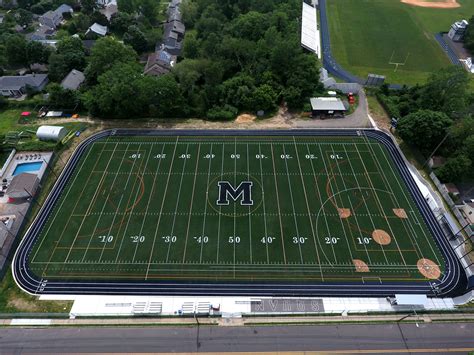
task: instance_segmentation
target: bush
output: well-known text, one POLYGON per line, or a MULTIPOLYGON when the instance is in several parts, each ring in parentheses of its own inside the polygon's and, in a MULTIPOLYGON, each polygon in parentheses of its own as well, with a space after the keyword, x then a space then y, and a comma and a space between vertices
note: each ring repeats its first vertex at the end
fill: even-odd
POLYGON ((7 108, 9 103, 7 99, 6 99, 2 96, 0 94, 0 109, 5 109, 7 108))
POLYGON ((390 96, 385 95, 380 92, 376 93, 376 97, 379 102, 391 118, 393 117, 398 119, 402 117, 402 116, 399 109, 397 105, 390 96))
POLYGON ((217 121, 221 120, 226 121, 233 120, 236 116, 238 112, 238 110, 234 107, 229 105, 228 105, 221 106, 215 106, 207 112, 206 117, 210 120, 217 121))

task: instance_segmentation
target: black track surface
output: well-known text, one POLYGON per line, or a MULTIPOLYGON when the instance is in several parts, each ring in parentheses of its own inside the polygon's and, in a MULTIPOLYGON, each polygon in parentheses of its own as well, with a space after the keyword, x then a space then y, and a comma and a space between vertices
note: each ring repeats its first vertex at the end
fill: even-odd
POLYGON ((465 292, 467 283, 466 276, 456 256, 436 219, 418 188, 398 148, 387 134, 373 129, 361 130, 281 130, 274 131, 222 130, 201 131, 195 130, 141 130, 120 129, 103 131, 88 138, 80 144, 66 166, 32 225, 21 242, 13 263, 13 275, 18 285, 24 290, 32 294, 76 294, 147 295, 217 295, 294 296, 372 296, 385 297, 396 293, 415 294, 426 294, 432 296, 453 296, 465 292), (430 282, 341 282, 287 283, 263 282, 255 283, 221 282, 217 283, 207 282, 141 281, 107 280, 76 281, 46 280, 35 275, 29 268, 29 259, 32 248, 68 180, 72 177, 77 164, 84 153, 92 143, 110 135, 132 136, 136 135, 165 136, 233 136, 237 135, 256 136, 356 136, 362 134, 384 145, 388 151, 408 187, 409 191, 442 252, 445 263, 445 272, 442 279, 430 282))

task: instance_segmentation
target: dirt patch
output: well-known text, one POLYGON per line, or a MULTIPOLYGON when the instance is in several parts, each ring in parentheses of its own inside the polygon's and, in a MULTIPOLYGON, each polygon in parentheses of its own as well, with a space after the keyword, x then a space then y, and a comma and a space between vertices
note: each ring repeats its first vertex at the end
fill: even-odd
POLYGON ((250 123, 256 120, 256 116, 248 114, 241 114, 236 118, 235 122, 240 124, 243 123, 250 123))
POLYGON ((441 271, 438 265, 432 261, 428 259, 422 258, 417 262, 417 266, 419 271, 422 275, 428 279, 439 279, 441 275, 441 271))
POLYGON ((367 264, 363 261, 359 259, 353 259, 353 263, 355 267, 357 273, 358 272, 370 272, 370 270, 367 264))
POLYGON ((8 301, 8 307, 14 308, 20 310, 24 312, 36 312, 40 311, 38 306, 35 302, 31 302, 22 298, 13 298, 8 301))
POLYGON ((338 208, 338 213, 340 218, 343 219, 347 218, 351 216, 351 212, 350 209, 344 208, 338 208))
POLYGON ((446 9, 457 8, 461 6, 457 1, 458 0, 447 0, 435 1, 413 0, 401 0, 402 3, 404 3, 415 6, 431 8, 439 8, 446 9))
POLYGON ((389 234, 383 230, 379 229, 373 231, 372 236, 373 240, 380 245, 387 245, 391 243, 391 238, 389 234))
POLYGON ((405 210, 400 208, 401 209, 393 209, 394 214, 398 217, 402 219, 407 219, 408 217, 408 216, 405 210))

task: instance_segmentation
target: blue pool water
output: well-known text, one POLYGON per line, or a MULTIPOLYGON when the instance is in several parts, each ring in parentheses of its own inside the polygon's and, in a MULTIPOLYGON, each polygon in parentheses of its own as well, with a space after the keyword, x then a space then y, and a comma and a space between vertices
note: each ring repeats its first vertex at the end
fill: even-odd
POLYGON ((39 170, 40 170, 41 166, 42 166, 43 162, 31 162, 27 163, 22 163, 17 165, 13 173, 13 176, 15 176, 22 173, 29 172, 35 172, 39 170))

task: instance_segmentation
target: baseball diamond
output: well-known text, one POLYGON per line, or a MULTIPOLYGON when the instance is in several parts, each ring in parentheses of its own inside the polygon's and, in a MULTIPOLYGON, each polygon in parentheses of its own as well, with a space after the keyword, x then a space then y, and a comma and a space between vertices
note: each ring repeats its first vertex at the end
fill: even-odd
POLYGON ((33 294, 223 294, 246 295, 388 295, 394 293, 450 294, 463 282, 458 263, 395 145, 387 135, 377 130, 299 131, 189 131, 110 130, 91 136, 79 146, 22 242, 14 260, 14 277, 23 289, 33 294))

